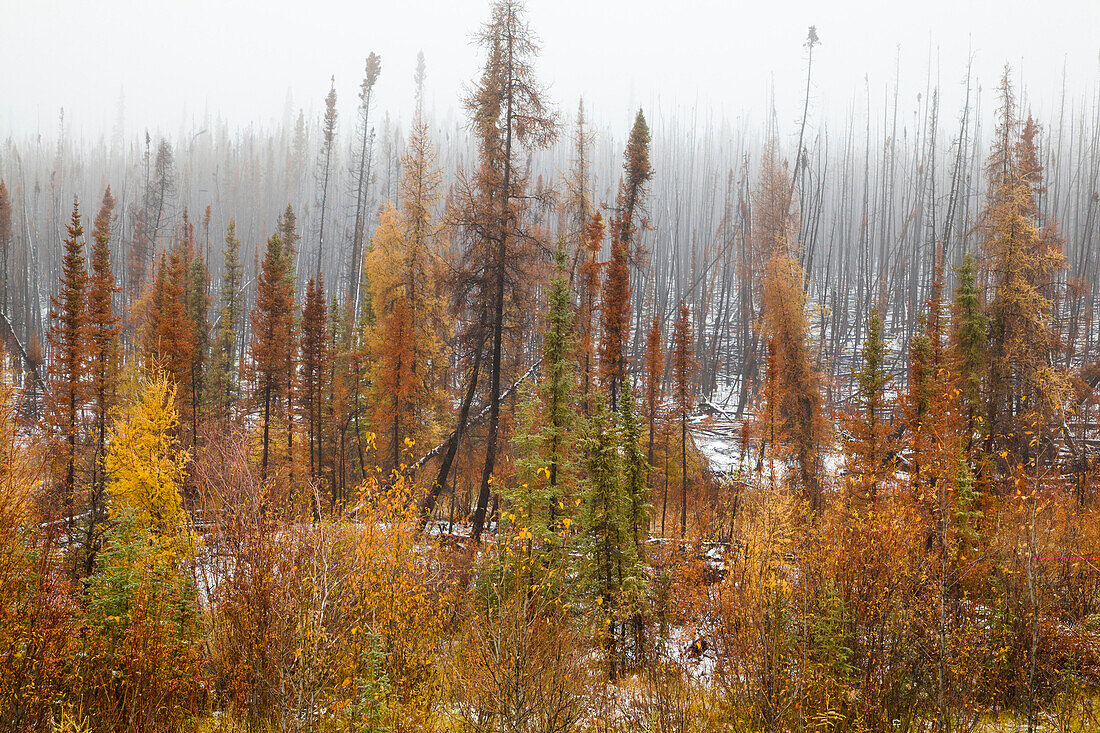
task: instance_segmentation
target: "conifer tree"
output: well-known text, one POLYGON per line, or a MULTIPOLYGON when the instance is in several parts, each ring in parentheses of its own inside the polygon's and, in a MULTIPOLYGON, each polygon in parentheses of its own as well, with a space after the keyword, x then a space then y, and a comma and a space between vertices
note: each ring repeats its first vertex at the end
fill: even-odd
POLYGON ((860 502, 869 502, 873 509, 876 505, 880 486, 889 473, 890 437, 892 431, 886 393, 891 378, 885 364, 885 346, 883 324, 879 309, 876 304, 871 310, 867 327, 867 335, 862 348, 862 363, 856 376, 857 390, 855 405, 847 419, 850 436, 846 458, 848 464, 847 469, 852 495, 860 502))
POLYGON ((598 299, 601 288, 601 274, 604 264, 599 261, 604 235, 604 222, 599 212, 595 211, 585 223, 583 230, 583 248, 580 253, 578 297, 579 308, 576 315, 577 349, 577 361, 579 365, 582 408, 584 415, 591 415, 592 395, 596 386, 598 373, 597 364, 595 315, 598 310, 598 299))
POLYGON ((261 459, 261 478, 266 481, 269 477, 272 452, 272 429, 279 417, 280 409, 290 391, 289 375, 287 365, 290 360, 293 311, 293 296, 287 275, 281 236, 277 233, 269 236, 259 277, 256 302, 251 315, 250 373, 253 406, 259 413, 262 436, 261 459))
POLYGON ((88 313, 87 338, 89 351, 88 378, 90 388, 93 438, 94 443, 86 535, 84 541, 86 551, 85 572, 90 575, 94 569, 95 557, 100 541, 98 529, 104 519, 105 477, 104 457, 106 453, 109 417, 117 403, 120 360, 118 339, 120 330, 113 302, 114 295, 120 291, 113 274, 110 259, 111 220, 115 203, 108 185, 94 223, 91 274, 88 281, 88 313))
POLYGON ((357 378, 354 372, 358 346, 355 342, 350 308, 342 306, 334 296, 329 303, 330 343, 329 349, 331 394, 325 402, 322 424, 328 427, 327 435, 321 440, 327 440, 331 446, 330 474, 329 478, 330 500, 332 507, 345 496, 348 481, 349 447, 348 435, 353 423, 357 401, 353 393, 357 386, 357 378))
POLYGON ((289 203, 278 218, 276 224, 276 232, 279 236, 281 241, 281 256, 284 261, 285 275, 293 291, 297 294, 297 267, 298 247, 301 237, 297 229, 297 216, 289 203))
POLYGON ((240 242, 236 235, 235 220, 230 220, 226 230, 216 328, 212 349, 210 373, 207 381, 210 392, 210 401, 213 413, 218 420, 227 421, 232 415, 239 392, 237 358, 238 331, 242 321, 241 291, 243 269, 240 262, 240 242))
POLYGON ((764 311, 765 331, 768 335, 770 379, 767 410, 774 420, 772 450, 797 468, 797 482, 810 506, 816 511, 822 508, 823 498, 821 482, 821 453, 829 428, 819 384, 820 378, 811 359, 809 329, 806 313, 802 269, 784 248, 774 254, 766 269, 764 284, 764 311))
POLYGON ((374 390, 375 424, 386 427, 384 433, 388 438, 391 471, 399 471, 401 466, 401 451, 413 428, 418 425, 420 385, 413 369, 417 325, 409 299, 405 274, 404 238, 396 212, 391 206, 382 212, 379 226, 375 233, 372 250, 368 258, 368 270, 375 295, 376 326, 374 330, 374 349, 378 356, 375 366, 374 390), (407 432, 402 428, 406 420, 410 427, 407 432))
POLYGON ((181 492, 186 476, 186 467, 190 459, 189 453, 181 448, 177 437, 179 414, 175 407, 176 390, 167 374, 159 373, 144 379, 136 400, 122 411, 112 429, 105 463, 111 478, 110 492, 119 512, 131 512, 141 529, 148 533, 164 536, 174 536, 182 527, 183 511, 181 492))
MULTIPOLYGON (((563 204, 563 214, 567 222, 567 230, 566 239, 575 257, 574 267, 585 258, 586 229, 594 212, 591 187, 592 181, 589 153, 593 140, 593 135, 587 126, 583 99, 579 100, 573 138, 574 152, 570 174, 566 182, 567 197, 563 204)), ((582 292, 581 301, 585 298, 582 292)))
POLYGON ((641 427, 639 423, 636 400, 628 377, 623 389, 619 419, 623 458, 623 478, 624 488, 628 501, 628 516, 632 539, 638 559, 644 558, 644 543, 647 537, 651 512, 650 495, 647 479, 650 465, 641 449, 641 427))
POLYGON ((87 397, 87 351, 86 332, 87 326, 86 289, 87 275, 83 250, 83 230, 78 202, 75 201, 63 244, 64 250, 58 295, 51 298, 50 326, 47 337, 50 348, 48 367, 49 398, 46 409, 46 420, 50 428, 51 445, 50 452, 56 484, 56 497, 67 523, 68 532, 72 537, 76 512, 76 488, 80 445, 83 438, 83 412, 87 397))
MULTIPOLYGON (((285 376, 285 385, 281 407, 282 415, 286 431, 286 457, 289 484, 293 484, 295 464, 294 448, 295 408, 294 403, 298 372, 297 283, 297 243, 301 240, 296 228, 297 219, 292 207, 288 204, 283 213, 277 221, 276 228, 280 236, 280 256, 283 273, 283 291, 287 298, 288 309, 283 316, 287 325, 287 341, 283 351, 285 376)), ((319 278, 321 272, 319 263, 317 273, 319 278)))
POLYGON ((937 270, 918 330, 910 346, 910 384, 905 398, 908 426, 910 433, 910 482, 912 495, 927 512, 932 533, 938 531, 941 542, 945 542, 944 528, 949 520, 949 506, 954 500, 954 486, 960 478, 959 463, 964 457, 962 450, 960 411, 957 405, 958 379, 948 353, 944 330, 943 278, 937 263, 937 270))
POLYGON ((637 214, 644 212, 646 185, 653 173, 649 160, 650 135, 643 113, 639 109, 629 136, 624 156, 623 171, 616 202, 617 211, 612 228, 611 256, 608 265, 601 308, 602 312, 601 370, 612 411, 618 410, 618 394, 625 379, 631 324, 631 295, 630 264, 640 262, 644 255, 635 237, 640 224, 636 222, 637 214))
POLYGON ((550 514, 552 522, 557 496, 557 488, 567 452, 566 442, 577 417, 572 412, 575 385, 574 364, 568 359, 572 340, 572 321, 571 294, 565 272, 565 254, 563 242, 559 241, 559 246, 555 256, 556 272, 551 284, 549 298, 548 327, 544 340, 544 352, 545 378, 540 386, 546 408, 548 448, 547 479, 551 490, 550 501, 550 514))
POLYGON ((166 140, 160 139, 154 159, 150 147, 150 136, 146 133, 146 149, 143 160, 143 172, 144 186, 140 202, 131 215, 134 222, 132 238, 126 263, 127 299, 131 303, 138 298, 151 273, 151 267, 156 264, 157 246, 161 236, 170 223, 172 208, 172 201, 176 188, 174 157, 171 145, 166 140))
POLYGON ((909 344, 909 369, 907 389, 905 397, 905 413, 910 442, 909 446, 910 458, 910 482, 915 494, 919 492, 924 481, 925 474, 922 463, 931 450, 928 444, 929 433, 927 422, 932 409, 934 371, 932 353, 933 349, 932 341, 927 332, 926 322, 922 322, 909 344))
POLYGON ((694 375, 695 366, 694 351, 694 338, 689 310, 685 302, 681 301, 678 317, 673 327, 673 336, 670 356, 675 404, 680 424, 681 462, 681 521, 680 534, 682 539, 686 537, 687 506, 690 480, 687 465, 688 437, 687 423, 689 413, 693 407, 694 375))
POLYGON ((1053 353, 1056 339, 1051 320, 1050 291, 1056 274, 1065 268, 1065 259, 1056 227, 1041 221, 1035 197, 1042 191, 1042 169, 1038 162, 1035 140, 1037 128, 1030 116, 1021 133, 1007 67, 1001 83, 999 119, 988 167, 990 185, 987 206, 982 215, 983 243, 983 265, 993 289, 989 302, 989 386, 987 440, 1000 445, 999 454, 1003 453, 1002 472, 1036 458, 1034 447, 1044 448, 1053 428, 1059 424, 1068 388, 1066 376, 1054 367, 1053 353))
POLYGON ((619 239, 625 243, 632 261, 638 262, 644 257, 635 238, 640 225, 636 220, 637 215, 645 212, 646 186, 654 174, 649 159, 650 132, 643 113, 639 108, 631 129, 624 154, 623 175, 620 181, 616 204, 617 211, 616 224, 619 231, 619 239))
MULTIPOLYGON (((641 429, 635 396, 628 376, 623 388, 619 418, 621 449, 623 465, 623 487, 627 502, 626 509, 633 547, 631 555, 635 564, 629 571, 638 577, 639 585, 632 587, 631 591, 640 594, 632 600, 640 600, 641 587, 644 582, 643 570, 646 558, 645 545, 648 536, 653 509, 648 481, 651 467, 641 448, 641 429)), ((635 659, 640 660, 645 647, 645 622, 640 609, 636 607, 630 615, 630 626, 633 630, 633 640, 635 647, 635 659)), ((628 637, 625 632, 627 625, 624 620, 624 644, 628 637)))
POLYGON ((335 297, 330 301, 329 318, 331 334, 331 398, 328 402, 327 415, 323 421, 331 432, 330 442, 333 446, 331 469, 333 503, 347 498, 347 486, 355 484, 367 476, 370 469, 367 458, 369 452, 375 447, 376 437, 369 424, 372 387, 371 377, 374 360, 370 335, 376 324, 370 304, 373 298, 369 280, 365 275, 362 305, 358 319, 353 319, 350 303, 339 303, 335 297))
POLYGON ((182 418, 180 428, 185 430, 184 443, 193 445, 197 425, 192 398, 192 379, 194 374, 197 345, 195 326, 188 309, 189 267, 193 250, 193 232, 185 214, 182 235, 167 255, 161 255, 155 279, 146 290, 138 307, 142 313, 141 334, 142 352, 147 370, 163 370, 185 397, 180 406, 182 418))
POLYGON ((389 428, 381 432, 388 437, 392 471, 400 469, 402 451, 431 433, 440 405, 437 370, 441 357, 441 335, 444 331, 443 303, 438 295, 441 268, 442 231, 433 214, 441 181, 429 127, 419 103, 402 162, 401 212, 390 207, 385 209, 366 262, 370 286, 373 290, 375 327, 372 350, 376 358, 373 385, 375 392, 375 424, 389 428))
POLYGON ((325 445, 323 423, 323 407, 326 395, 330 388, 328 360, 328 331, 323 279, 316 281, 311 277, 307 284, 302 316, 301 374, 299 388, 299 408, 306 418, 310 477, 323 476, 323 452, 325 445))
POLYGON ((983 429, 981 425, 983 408, 982 402, 987 360, 987 339, 988 319, 982 309, 981 296, 977 282, 973 255, 967 252, 961 265, 955 269, 957 283, 955 294, 951 326, 951 346, 955 360, 954 368, 959 378, 959 387, 964 406, 965 419, 964 423, 965 451, 969 456, 976 441, 980 439, 983 429))
POLYGON ((602 331, 600 345, 601 358, 600 363, 602 382, 609 396, 611 411, 617 411, 619 390, 625 377, 630 324, 631 293, 629 261, 629 243, 622 240, 620 228, 614 227, 610 256, 607 268, 601 304, 602 331))
POLYGON ((615 422, 614 415, 608 411, 601 395, 597 394, 593 414, 588 424, 584 442, 585 491, 583 524, 590 561, 584 568, 583 577, 590 588, 602 619, 603 635, 602 644, 607 661, 609 678, 613 680, 620 675, 623 665, 621 642, 626 621, 633 616, 636 602, 644 591, 642 566, 632 534, 632 506, 624 476, 624 470, 620 431, 615 422))
MULTIPOLYGON (((790 253, 790 237, 795 225, 790 212, 791 180, 786 163, 778 154, 775 138, 768 140, 763 151, 760 176, 750 195, 751 213, 749 230, 743 237, 737 265, 739 284, 741 358, 741 382, 737 412, 740 416, 759 386, 760 362, 765 362, 765 380, 774 380, 777 374, 767 372, 767 365, 770 360, 768 348, 769 336, 762 327, 764 323, 763 281, 767 271, 767 264, 777 252, 790 253)), ((746 202, 742 200, 743 211, 746 202)))
POLYGON ((526 174, 519 159, 520 150, 532 151, 548 146, 556 136, 556 115, 545 100, 545 93, 534 77, 533 61, 538 52, 538 44, 526 20, 523 4, 517 0, 497 0, 492 6, 490 20, 477 32, 477 41, 486 53, 484 70, 467 101, 478 146, 479 162, 476 177, 457 216, 472 244, 465 256, 465 271, 473 273, 472 286, 478 305, 473 309, 489 332, 489 418, 484 467, 473 523, 473 538, 479 541, 483 529, 498 450, 506 306, 517 299, 532 238, 526 227, 526 174))
POLYGON ((816 511, 822 509, 821 452, 830 428, 820 387, 820 377, 811 354, 803 270, 798 263, 798 245, 793 239, 795 228, 790 206, 789 179, 786 165, 778 157, 773 139, 765 150, 760 180, 754 195, 756 209, 753 227, 754 246, 767 261, 763 281, 763 340, 768 345, 765 426, 773 453, 797 468, 797 483, 810 506, 816 511))
POLYGON ((188 413, 191 421, 190 434, 192 438, 192 444, 197 441, 205 407, 206 387, 210 333, 208 316, 209 308, 209 279, 203 256, 194 252, 192 248, 188 265, 185 289, 185 303, 189 329, 192 335, 193 345, 190 362, 190 377, 189 394, 185 395, 189 403, 188 413))
POLYGON ((572 295, 566 271, 566 255, 563 242, 560 238, 555 255, 555 273, 550 282, 542 356, 542 378, 538 385, 535 398, 521 417, 522 427, 515 439, 521 457, 517 461, 523 485, 520 501, 537 535, 548 537, 557 533, 566 511, 570 510, 575 496, 572 485, 575 466, 574 450, 579 419, 576 410, 576 365, 571 359, 573 335, 572 295))

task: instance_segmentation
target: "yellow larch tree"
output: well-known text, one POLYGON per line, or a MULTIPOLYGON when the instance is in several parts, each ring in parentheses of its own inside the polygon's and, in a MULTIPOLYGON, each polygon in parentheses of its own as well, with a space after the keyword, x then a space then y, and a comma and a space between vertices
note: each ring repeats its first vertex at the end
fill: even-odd
POLYGON ((759 221, 754 223, 754 236, 770 253, 763 280, 763 328, 770 351, 767 399, 766 414, 773 416, 775 433, 772 449, 795 469, 796 480, 810 506, 816 511, 822 509, 823 493, 821 480, 822 450, 829 437, 831 427, 821 391, 821 378, 811 352, 810 326, 806 311, 805 275, 798 261, 798 245, 794 236, 795 224, 788 196, 782 192, 789 176, 785 164, 780 162, 773 144, 766 149, 760 184, 755 197, 758 207, 762 206, 759 221))
POLYGON ((131 513, 138 525, 145 530, 160 535, 174 535, 180 527, 184 517, 180 493, 190 458, 189 453, 180 447, 177 435, 179 416, 175 403, 176 387, 164 372, 158 372, 143 381, 136 399, 120 412, 112 430, 105 462, 106 471, 111 478, 109 489, 115 515, 131 513))
POLYGON ((377 356, 374 367, 374 419, 381 441, 379 455, 389 458, 391 469, 400 469, 404 454, 423 437, 432 437, 440 400, 436 374, 440 356, 444 301, 439 295, 441 229, 433 213, 441 180, 428 125, 419 110, 402 160, 401 210, 389 205, 382 213, 366 263, 374 298, 373 307, 376 319, 371 337, 373 351, 377 356))

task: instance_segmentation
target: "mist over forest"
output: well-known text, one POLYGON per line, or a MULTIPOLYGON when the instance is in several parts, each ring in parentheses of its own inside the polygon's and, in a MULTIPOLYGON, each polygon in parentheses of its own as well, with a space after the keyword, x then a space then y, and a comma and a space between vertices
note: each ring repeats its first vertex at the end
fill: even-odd
MULTIPOLYGON (((772 44, 757 63, 712 63, 728 8, 691 36, 705 13, 592 8, 584 27, 538 2, 498 0, 439 9, 423 33, 381 34, 377 49, 339 26, 318 41, 319 20, 291 3, 216 61, 243 6, 194 28, 195 16, 73 13, 106 38, 132 33, 140 61, 109 43, 75 77, 133 63, 81 92, 60 80, 73 50, 60 43, 37 84, 12 77, 0 109, 0 339, 0 729, 68 731, 671 731, 1100 730, 1100 299, 1100 71, 1091 4, 1005 13, 983 28, 974 6, 936 17, 943 38, 921 38, 924 18, 867 20, 842 3, 795 38, 768 27, 727 52, 733 60, 772 44), (180 23, 156 60, 144 29, 158 17, 180 23), (269 68, 243 61, 261 36, 286 53, 269 68), (1046 30, 1066 20, 1061 73, 1046 30), (1026 36, 1029 42, 991 66, 989 49, 1026 36), (322 58, 342 68, 301 84, 322 58), (588 60, 619 21, 601 65, 588 60), (45 123, 41 105, 72 93, 45 123), (305 43, 279 45, 297 22, 305 43), (347 47, 355 46, 356 78, 346 76, 347 47), (286 96, 256 98, 285 82, 286 96)), ((27 30, 8 49, 34 45, 61 6, 11 11, 27 30)), ((378 27, 431 8, 379 12, 378 27)))

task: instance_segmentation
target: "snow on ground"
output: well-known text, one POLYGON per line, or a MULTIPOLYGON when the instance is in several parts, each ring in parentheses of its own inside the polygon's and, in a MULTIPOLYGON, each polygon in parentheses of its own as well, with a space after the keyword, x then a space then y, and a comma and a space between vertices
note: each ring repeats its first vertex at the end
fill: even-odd
POLYGON ((741 451, 738 445, 720 436, 695 432, 695 443, 697 447, 707 461, 711 470, 718 475, 729 475, 735 473, 741 462, 741 451))
MULTIPOLYGON (((755 415, 751 408, 746 408, 739 417, 735 412, 739 394, 739 384, 737 380, 733 380, 716 388, 712 399, 702 399, 691 417, 689 425, 695 445, 708 463, 710 469, 717 477, 731 477, 739 472, 754 473, 757 467, 759 444, 754 441, 748 446, 747 455, 742 448, 742 431, 744 424, 753 420, 755 415)), ((837 447, 823 451, 822 461, 824 470, 828 475, 839 476, 844 472, 845 452, 837 447)), ((775 465, 777 479, 781 480, 785 468, 778 460, 775 465)), ((766 460, 756 477, 760 478, 771 468, 766 460)))

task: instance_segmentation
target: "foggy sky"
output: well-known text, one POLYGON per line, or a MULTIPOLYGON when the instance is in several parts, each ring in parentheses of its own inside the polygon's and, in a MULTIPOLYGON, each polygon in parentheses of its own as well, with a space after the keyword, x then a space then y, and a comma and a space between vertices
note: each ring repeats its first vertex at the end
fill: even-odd
MULTIPOLYGON (((571 115, 581 94, 596 120, 623 131, 637 106, 695 109, 719 119, 763 121, 769 112, 769 90, 774 88, 776 118, 783 133, 798 125, 805 74, 804 42, 808 26, 815 23, 821 42, 814 57, 813 124, 842 119, 849 109, 865 107, 865 75, 873 107, 881 105, 899 69, 901 106, 911 111, 931 72, 939 76, 945 122, 956 118, 968 56, 972 54, 975 75, 987 91, 995 85, 1006 60, 1039 113, 1056 107, 1064 77, 1069 101, 1095 98, 1100 78, 1100 0, 944 0, 895 2, 891 0, 680 0, 529 0, 529 17, 544 46, 537 70, 563 111, 571 115)), ((343 122, 351 118, 367 52, 380 53, 383 67, 377 89, 378 109, 406 118, 411 110, 416 52, 423 49, 428 68, 427 101, 436 114, 458 113, 463 86, 477 75, 480 57, 469 36, 487 16, 488 0, 341 2, 337 0, 173 0, 0 0, 0 139, 38 132, 53 139, 61 106, 71 132, 89 139, 110 133, 123 96, 127 136, 146 130, 172 135, 201 126, 205 115, 224 118, 233 127, 281 122, 288 103, 316 118, 334 74, 343 122)))

